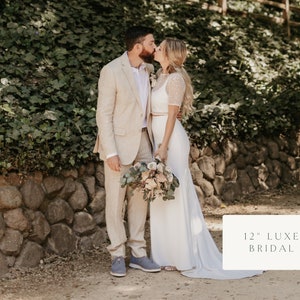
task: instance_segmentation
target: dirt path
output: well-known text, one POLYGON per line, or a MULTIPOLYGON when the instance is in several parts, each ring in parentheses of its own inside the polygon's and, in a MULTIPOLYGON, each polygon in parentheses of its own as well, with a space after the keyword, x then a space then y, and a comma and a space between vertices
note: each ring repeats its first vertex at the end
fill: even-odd
MULTIPOLYGON (((90 300, 103 299, 162 299, 167 300, 172 299, 210 299, 263 300, 300 299, 300 270, 292 271, 268 271, 257 277, 235 280, 227 280, 223 281, 202 279, 191 279, 183 276, 176 272, 163 271, 156 274, 148 274, 141 271, 129 269, 126 278, 115 278, 109 275, 110 261, 108 254, 104 248, 84 253, 78 253, 65 258, 51 256, 45 259, 43 263, 37 268, 25 270, 11 270, 8 277, 0 280, 0 300, 75 300, 86 299, 90 300)), ((221 248, 222 237, 221 226, 222 215, 227 214, 300 214, 300 186, 290 189, 286 189, 282 192, 266 193, 249 197, 238 203, 232 203, 222 208, 204 207, 203 211, 212 234, 217 244, 221 248)))

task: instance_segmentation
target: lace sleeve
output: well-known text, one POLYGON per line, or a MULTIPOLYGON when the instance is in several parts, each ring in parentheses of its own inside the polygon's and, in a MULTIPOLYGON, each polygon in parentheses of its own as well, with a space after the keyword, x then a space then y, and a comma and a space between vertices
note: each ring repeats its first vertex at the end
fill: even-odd
POLYGON ((169 98, 168 100, 168 104, 171 105, 181 106, 183 99, 185 91, 186 85, 184 80, 180 73, 172 73, 167 83, 166 90, 168 94, 169 98))

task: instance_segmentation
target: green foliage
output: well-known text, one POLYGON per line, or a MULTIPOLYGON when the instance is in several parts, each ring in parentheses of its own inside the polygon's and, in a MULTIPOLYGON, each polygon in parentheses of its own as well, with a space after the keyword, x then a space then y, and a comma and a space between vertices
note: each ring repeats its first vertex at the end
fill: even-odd
POLYGON ((119 38, 123 31, 122 19, 124 14, 123 9, 120 5, 116 7, 111 1, 79 1, 47 1, 17 1, 6 1, 6 6, 2 10, 0 38, 3 42, 1 48, 1 83, 0 87, 1 97, 1 120, 2 126, 0 134, 1 157, 0 166, 7 169, 34 170, 32 169, 48 170, 71 166, 91 158, 91 149, 96 134, 95 115, 95 107, 97 91, 97 82, 100 66, 122 51, 122 42, 119 38), (111 28, 112 23, 117 25, 111 28))
POLYGON ((195 103, 197 110, 187 124, 195 143, 204 145, 212 141, 221 141, 227 137, 236 137, 250 139, 260 135, 276 135, 280 133, 286 134, 299 128, 298 116, 294 112, 300 109, 298 100, 300 87, 300 62, 299 55, 300 45, 297 39, 289 41, 285 39, 282 27, 274 28, 265 24, 261 25, 257 20, 232 18, 230 16, 217 20, 213 17, 205 30, 208 34, 209 40, 205 42, 206 47, 199 47, 193 48, 192 56, 188 65, 191 71, 195 88, 197 95, 195 103), (196 75, 192 67, 201 64, 201 68, 196 75))
MULTIPOLYGON (((92 152, 97 130, 95 119, 97 96, 97 83, 100 69, 106 63, 125 51, 122 38, 125 27, 138 23, 154 27, 158 44, 165 36, 174 36, 187 41, 190 52, 186 67, 192 78, 195 94, 195 113, 184 123, 194 143, 202 145, 229 137, 237 137, 250 139, 262 134, 272 135, 291 132, 299 127, 300 57, 299 33, 295 29, 291 40, 285 39, 285 27, 247 18, 243 18, 229 15, 225 17, 211 11, 201 9, 203 1, 156 0, 152 1, 142 0, 115 1, 81 0, 58 1, 28 0, 18 1, 6 0, 0 4, 0 123, 0 170, 4 172, 10 170, 28 171, 39 170, 54 172, 96 159, 92 152)), ((267 7, 246 6, 245 1, 234 1, 244 9, 260 10, 264 13, 276 14, 267 7)), ((214 5, 218 1, 208 1, 214 5)))

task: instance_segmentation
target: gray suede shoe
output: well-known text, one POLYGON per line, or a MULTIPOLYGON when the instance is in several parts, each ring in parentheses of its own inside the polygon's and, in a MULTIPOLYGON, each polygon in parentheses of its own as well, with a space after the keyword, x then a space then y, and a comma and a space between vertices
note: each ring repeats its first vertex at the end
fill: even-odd
POLYGON ((137 258, 132 255, 131 256, 129 267, 142 270, 146 272, 157 272, 161 271, 161 267, 147 257, 146 256, 139 258, 137 258))
POLYGON ((112 261, 111 270, 110 274, 117 277, 124 277, 126 274, 126 269, 124 257, 120 256, 121 257, 115 257, 112 261))

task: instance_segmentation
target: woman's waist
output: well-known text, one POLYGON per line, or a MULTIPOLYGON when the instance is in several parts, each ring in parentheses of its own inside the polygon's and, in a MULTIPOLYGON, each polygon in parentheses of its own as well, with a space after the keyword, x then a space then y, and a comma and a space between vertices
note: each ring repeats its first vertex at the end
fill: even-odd
POLYGON ((151 114, 153 117, 166 116, 168 115, 168 112, 151 112, 151 114))

